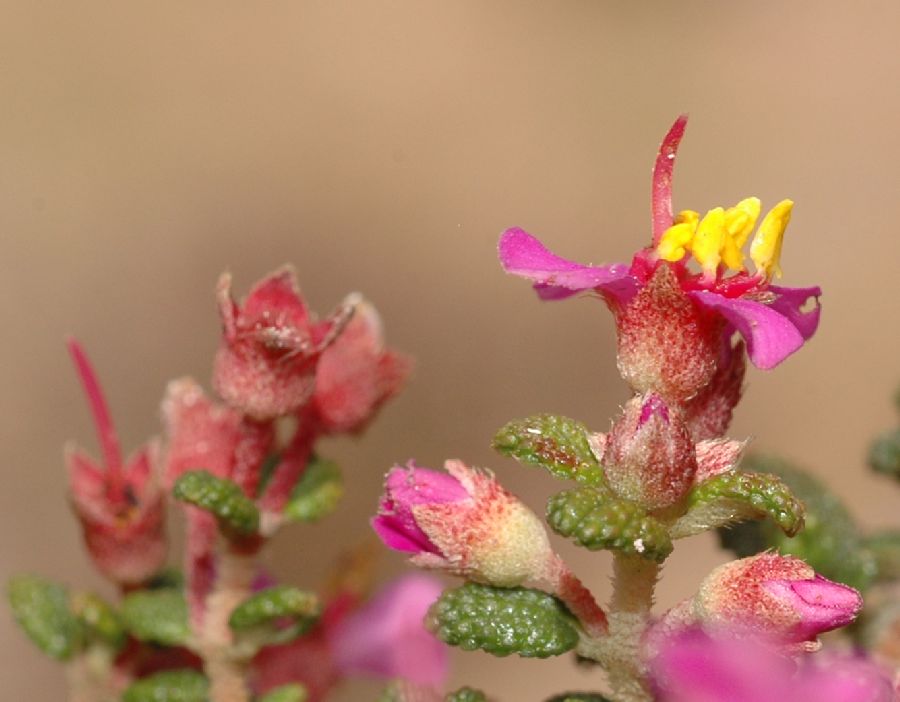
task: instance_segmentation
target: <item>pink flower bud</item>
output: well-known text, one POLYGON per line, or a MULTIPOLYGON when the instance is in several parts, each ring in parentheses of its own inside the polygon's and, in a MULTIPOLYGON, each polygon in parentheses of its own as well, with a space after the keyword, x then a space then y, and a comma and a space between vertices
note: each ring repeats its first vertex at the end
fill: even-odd
POLYGON ((383 403, 398 393, 411 369, 411 359, 385 347, 382 325, 377 311, 368 303, 362 301, 355 306, 356 310, 352 319, 334 343, 323 352, 317 368, 313 401, 319 423, 325 433, 349 432, 354 433, 363 430, 383 403))
POLYGON ((827 580, 800 559, 768 552, 725 564, 714 570, 704 581, 690 608, 691 612, 698 622, 707 625, 745 629, 803 649, 815 649, 818 634, 847 625, 855 619, 862 606, 861 595, 853 588, 827 580))
POLYGON ((694 445, 689 432, 676 410, 670 409, 658 394, 650 393, 635 397, 626 404, 623 415, 614 425, 607 439, 602 460, 610 486, 619 496, 638 502, 649 509, 660 509, 677 503, 690 490, 697 467, 694 445))
POLYGON ((218 302, 223 325, 223 338, 215 360, 213 382, 218 393, 233 407, 258 420, 265 420, 291 413, 307 402, 313 390, 317 362, 323 350, 333 342, 352 313, 352 307, 346 305, 333 316, 323 322, 318 322, 310 315, 297 287, 293 270, 285 267, 266 277, 255 285, 241 307, 231 297, 231 276, 223 273, 218 285, 218 302))
POLYGON ((679 402, 696 395, 710 380, 715 372, 722 341, 722 320, 692 300, 682 289, 676 277, 668 265, 660 265, 655 271, 649 281, 627 305, 613 307, 617 314, 618 344, 618 367, 623 377, 637 393, 655 391, 670 401, 679 402))
POLYGON ((386 545, 394 549, 413 553, 412 562, 423 567, 443 570, 487 584, 509 587, 545 577, 549 571, 558 569, 557 559, 551 549, 544 525, 534 513, 499 485, 491 473, 468 467, 459 461, 451 460, 444 463, 448 473, 417 467, 411 462, 407 468, 395 467, 388 474, 379 513, 372 521, 373 527, 386 545))

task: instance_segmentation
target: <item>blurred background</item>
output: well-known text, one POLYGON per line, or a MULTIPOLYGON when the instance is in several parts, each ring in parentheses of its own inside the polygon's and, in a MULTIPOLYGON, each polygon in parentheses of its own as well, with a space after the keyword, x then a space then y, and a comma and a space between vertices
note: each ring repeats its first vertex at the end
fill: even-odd
MULTIPOLYGON (((544 411, 568 414, 601 431, 628 395, 615 370, 613 324, 603 305, 591 299, 541 305, 523 281, 502 275, 496 257, 497 236, 506 226, 523 226, 565 257, 594 262, 624 261, 649 238, 649 176, 658 143, 678 112, 692 113, 676 172, 675 206, 703 210, 756 194, 767 207, 785 196, 797 202, 782 257, 785 284, 820 284, 824 290, 822 327, 810 345, 770 374, 753 370, 731 434, 810 466, 845 495, 865 525, 897 525, 900 492, 862 467, 865 448, 873 434, 894 424, 890 398, 900 377, 898 358, 900 101, 897 3, 665 2, 288 1, 119 3, 4 0, 0 25, 0 307, 0 431, 5 481, 0 497, 2 576, 32 571, 105 592, 107 587, 90 569, 66 503, 61 448, 69 438, 96 449, 87 408, 63 345, 64 334, 76 333, 97 363, 126 449, 159 432, 158 404, 168 379, 191 374, 207 384, 219 330, 212 289, 221 270, 231 269, 240 295, 257 277, 290 260, 313 307, 326 314, 348 291, 361 290, 381 309, 390 342, 417 357, 416 379, 360 440, 335 441, 328 448, 348 475, 348 496, 338 515, 318 526, 285 530, 266 556, 277 576, 297 584, 316 586, 340 545, 363 538, 386 468, 411 456, 432 467, 451 456, 494 468, 503 482, 541 512, 552 478, 491 454, 489 439, 506 420, 544 411)), ((455 656, 454 684, 471 683, 507 700, 532 698, 597 682, 565 658, 542 663, 461 653, 455 656)), ((36 651, 0 606, 0 655, 6 699, 61 700, 63 671, 36 651)), ((665 607, 692 593, 702 574, 725 558, 706 537, 683 542, 666 567, 658 604, 665 607)), ((556 543, 603 599, 608 595, 609 560, 556 543)), ((346 686, 339 700, 375 699, 376 684, 346 686)), ((400 555, 384 553, 383 576, 405 569, 400 555)))

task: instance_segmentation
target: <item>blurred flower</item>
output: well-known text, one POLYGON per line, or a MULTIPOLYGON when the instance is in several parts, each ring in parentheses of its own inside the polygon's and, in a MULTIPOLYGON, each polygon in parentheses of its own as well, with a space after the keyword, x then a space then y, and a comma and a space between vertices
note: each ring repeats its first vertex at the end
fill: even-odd
POLYGON ((804 657, 799 666, 760 639, 730 636, 725 631, 714 637, 695 628, 670 639, 651 663, 651 672, 658 689, 657 698, 660 702, 760 702, 774 700, 789 700, 825 702, 893 702, 896 698, 890 682, 872 662, 857 657, 820 654, 804 657))
POLYGON ((380 318, 373 305, 361 300, 354 304, 355 313, 340 336, 322 353, 316 372, 315 389, 312 402, 316 409, 317 421, 325 433, 359 432, 368 424, 382 404, 398 393, 411 370, 412 362, 410 358, 385 347, 384 336, 380 318))
POLYGON ((87 548, 97 568, 107 577, 121 585, 128 586, 139 584, 157 572, 164 562, 167 548, 164 530, 164 502, 155 471, 157 448, 153 441, 139 449, 123 462, 119 443, 106 402, 95 373, 80 344, 72 338, 67 344, 90 404, 99 438, 103 460, 98 464, 75 446, 67 446, 65 456, 74 510, 81 523, 87 548))
POLYGON ((352 304, 346 303, 332 316, 321 323, 311 316, 299 292, 292 268, 284 267, 266 277, 255 285, 242 305, 236 304, 231 296, 231 276, 225 272, 220 279, 218 286, 218 302, 223 325, 223 339, 216 356, 213 380, 216 390, 230 405, 257 420, 265 420, 293 413, 309 399, 314 387, 317 361, 324 350, 337 338, 353 312, 352 304))
POLYGON ((446 473, 416 466, 411 461, 406 468, 394 467, 388 474, 378 515, 372 521, 372 525, 385 544, 393 549, 413 553, 411 561, 422 567, 442 570, 487 584, 505 587, 516 586, 543 576, 557 563, 543 524, 532 511, 500 486, 491 473, 468 467, 460 461, 450 460, 445 463, 446 473))
POLYGON ((622 264, 599 266, 579 264, 559 257, 547 250, 539 240, 518 228, 508 229, 501 238, 498 252, 505 271, 533 280, 541 299, 560 300, 580 292, 593 291, 601 295, 617 319, 620 372, 638 393, 656 389, 669 399, 687 400, 705 386, 715 372, 722 345, 736 331, 744 337, 751 362, 764 370, 775 367, 813 335, 819 322, 818 287, 788 288, 771 285, 772 275, 780 275, 779 260, 782 239, 793 207, 789 199, 778 203, 764 218, 749 249, 757 270, 753 275, 745 271, 740 250, 752 231, 759 213, 759 201, 751 197, 729 209, 715 208, 701 218, 697 212, 685 211, 673 218, 671 206, 671 179, 676 151, 687 119, 682 117, 672 126, 660 149, 653 177, 653 245, 637 252, 630 266, 622 264), (699 273, 688 268, 688 251, 700 267, 699 273), (811 310, 803 310, 810 298, 815 301, 811 310))

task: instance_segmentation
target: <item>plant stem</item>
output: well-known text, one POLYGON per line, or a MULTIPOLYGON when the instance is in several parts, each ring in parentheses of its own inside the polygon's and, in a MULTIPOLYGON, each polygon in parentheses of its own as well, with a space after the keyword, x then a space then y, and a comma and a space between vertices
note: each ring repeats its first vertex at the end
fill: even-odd
POLYGON ((204 661, 204 668, 210 683, 210 702, 249 702, 250 694, 247 682, 247 661, 234 656, 229 649, 234 639, 227 621, 235 607, 245 600, 250 593, 252 581, 256 570, 256 556, 225 549, 218 560, 218 576, 213 590, 208 599, 200 637, 200 651, 204 661))
POLYGON ((609 633, 608 644, 603 647, 603 663, 608 672, 616 702, 645 702, 653 699, 646 685, 646 673, 641 653, 641 637, 647 627, 660 565, 637 556, 614 553, 613 594, 609 609, 609 633))

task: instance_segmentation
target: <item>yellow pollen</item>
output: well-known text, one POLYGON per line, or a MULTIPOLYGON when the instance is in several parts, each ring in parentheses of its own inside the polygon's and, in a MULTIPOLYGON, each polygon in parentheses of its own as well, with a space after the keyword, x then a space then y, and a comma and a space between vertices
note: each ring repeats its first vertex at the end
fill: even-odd
POLYGON ((690 243, 694 235, 695 226, 687 222, 681 222, 674 225, 665 231, 661 238, 657 247, 657 251, 661 258, 668 261, 674 262, 682 259, 686 253, 686 248, 690 243))
POLYGON ((721 260, 721 253, 726 235, 725 224, 725 213, 723 208, 719 207, 708 211, 698 225, 691 246, 694 258, 698 261, 707 277, 715 277, 721 260))
POLYGON ((775 205, 765 216, 750 246, 750 256, 757 268, 757 273, 763 275, 767 281, 774 277, 781 277, 780 256, 784 233, 791 217, 793 202, 786 199, 775 205))

